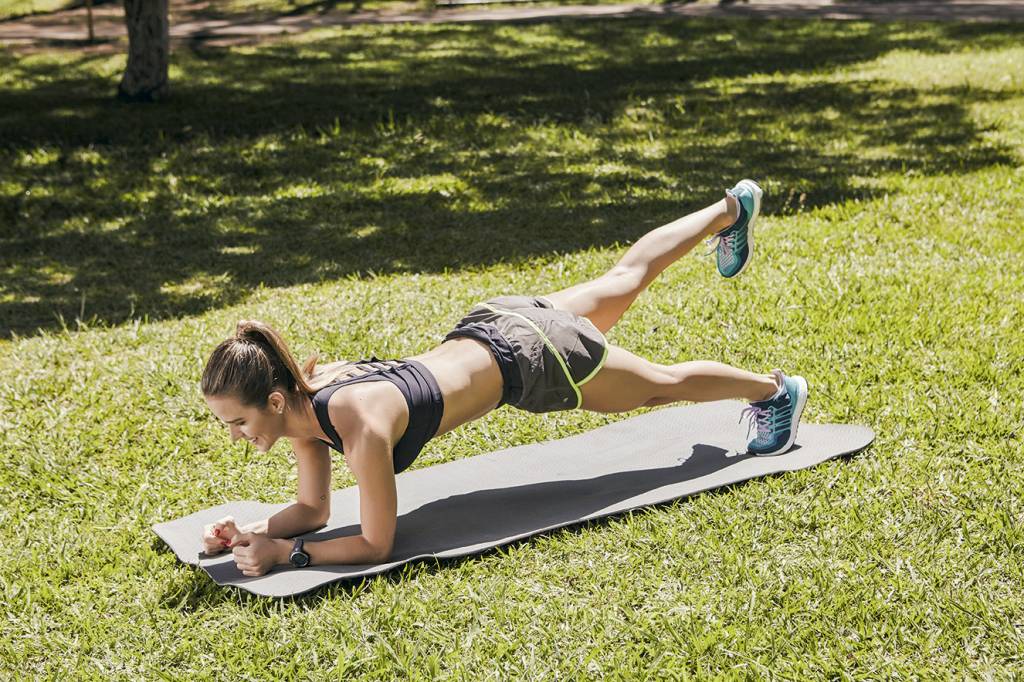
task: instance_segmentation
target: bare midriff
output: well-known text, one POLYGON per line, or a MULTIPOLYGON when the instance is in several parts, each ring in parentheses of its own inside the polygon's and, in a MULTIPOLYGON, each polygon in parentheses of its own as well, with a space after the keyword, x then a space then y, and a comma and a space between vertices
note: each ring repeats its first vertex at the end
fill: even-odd
POLYGON ((450 340, 425 353, 405 358, 419 361, 431 372, 438 384, 444 399, 443 416, 436 435, 439 436, 484 415, 499 405, 503 388, 503 379, 497 363, 490 349, 480 341, 464 337, 450 340))

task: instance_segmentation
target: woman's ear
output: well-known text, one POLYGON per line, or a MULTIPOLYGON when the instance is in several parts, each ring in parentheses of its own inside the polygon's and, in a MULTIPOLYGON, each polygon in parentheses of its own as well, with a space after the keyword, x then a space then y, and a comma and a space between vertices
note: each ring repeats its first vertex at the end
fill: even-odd
POLYGON ((276 414, 282 414, 286 404, 286 400, 283 394, 278 391, 273 391, 268 398, 268 403, 270 411, 276 414))

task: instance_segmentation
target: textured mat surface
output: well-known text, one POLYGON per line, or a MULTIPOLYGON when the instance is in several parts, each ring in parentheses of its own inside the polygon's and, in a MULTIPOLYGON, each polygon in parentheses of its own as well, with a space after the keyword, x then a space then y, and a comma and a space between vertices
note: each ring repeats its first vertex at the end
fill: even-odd
MULTIPOLYGON (((380 573, 421 557, 455 557, 474 553, 555 528, 685 496, 764 475, 810 467, 832 458, 861 450, 870 444, 875 434, 868 426, 801 423, 794 449, 778 457, 758 457, 745 454, 746 425, 737 423, 745 403, 730 400, 657 410, 563 439, 519 446, 398 474, 397 478, 399 518, 392 558, 382 564, 317 566, 298 569, 279 567, 261 577, 243 577, 229 553, 210 557, 202 554, 201 527, 231 513, 240 524, 264 518, 288 505, 244 501, 228 503, 152 527, 183 562, 201 566, 218 584, 238 586, 255 594, 278 597, 298 594, 337 580, 380 573)), ((358 490, 352 486, 332 493, 332 516, 323 530, 303 535, 313 541, 358 534, 358 490)))

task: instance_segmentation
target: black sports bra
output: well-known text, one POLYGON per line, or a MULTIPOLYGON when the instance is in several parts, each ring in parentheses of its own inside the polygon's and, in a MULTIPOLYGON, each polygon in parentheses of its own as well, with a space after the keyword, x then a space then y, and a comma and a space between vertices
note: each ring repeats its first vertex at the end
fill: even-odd
POLYGON ((343 386, 362 382, 387 380, 396 385, 405 397, 409 411, 409 421, 405 432, 393 448, 394 470, 396 474, 409 467, 425 445, 437 432, 443 413, 443 397, 435 378, 423 364, 414 360, 396 360, 382 361, 375 357, 352 364, 366 373, 333 382, 317 391, 311 398, 314 411, 323 430, 334 441, 328 446, 343 453, 343 444, 328 415, 328 402, 335 391, 343 386))

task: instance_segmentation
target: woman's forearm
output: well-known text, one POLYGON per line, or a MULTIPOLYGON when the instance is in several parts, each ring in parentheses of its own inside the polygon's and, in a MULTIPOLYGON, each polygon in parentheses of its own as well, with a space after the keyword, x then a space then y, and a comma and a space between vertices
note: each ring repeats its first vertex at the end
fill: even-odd
MULTIPOLYGON (((383 563, 389 558, 390 552, 384 553, 381 548, 373 547, 362 534, 321 541, 306 541, 302 549, 309 555, 310 561, 308 565, 315 566, 333 564, 345 564, 352 565, 383 563)), ((270 565, 290 565, 290 557, 294 544, 291 539, 271 539, 262 541, 267 543, 266 550, 272 559, 270 565)))
POLYGON ((376 563, 386 561, 390 552, 384 553, 382 549, 375 547, 369 543, 363 535, 353 535, 315 542, 307 541, 304 545, 304 550, 310 555, 310 565, 339 564, 361 564, 376 563))
POLYGON ((322 526, 325 521, 318 510, 300 503, 294 503, 271 517, 248 524, 239 528, 240 532, 247 532, 263 534, 273 538, 287 538, 314 530, 322 526))

